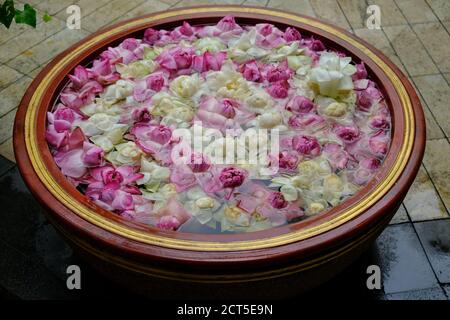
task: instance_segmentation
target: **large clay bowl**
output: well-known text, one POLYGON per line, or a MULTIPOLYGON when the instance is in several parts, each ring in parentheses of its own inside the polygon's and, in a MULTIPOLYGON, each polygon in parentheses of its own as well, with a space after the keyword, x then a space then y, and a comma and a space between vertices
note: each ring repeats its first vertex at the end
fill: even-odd
POLYGON ((48 218, 74 248, 99 270, 131 289, 159 297, 254 297, 284 296, 311 288, 327 280, 353 261, 378 235, 388 223, 400 205, 418 170, 424 152, 425 132, 424 118, 420 102, 408 80, 391 61, 373 47, 344 30, 312 18, 269 9, 233 6, 208 6, 173 10, 137 18, 100 30, 62 53, 46 66, 29 87, 18 109, 14 130, 14 147, 19 168, 27 184, 35 196, 47 210, 48 218), (233 14, 241 25, 269 22, 281 27, 294 26, 306 35, 313 35, 328 46, 345 52, 357 62, 364 61, 368 68, 370 76, 381 88, 392 114, 392 144, 381 169, 371 181, 354 196, 328 211, 306 220, 264 231, 231 235, 227 234, 210 235, 163 231, 144 225, 127 221, 99 207, 76 190, 66 179, 55 164, 44 137, 47 110, 51 108, 68 79, 67 75, 79 64, 87 64, 103 50, 129 36, 141 36, 147 27, 171 29, 185 20, 194 25, 215 23, 226 14, 233 14))

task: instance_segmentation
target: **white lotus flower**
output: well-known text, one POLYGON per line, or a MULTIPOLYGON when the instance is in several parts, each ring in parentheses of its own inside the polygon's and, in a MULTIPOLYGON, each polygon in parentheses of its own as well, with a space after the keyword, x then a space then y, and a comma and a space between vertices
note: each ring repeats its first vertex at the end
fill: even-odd
POLYGON ((193 96, 199 89, 200 85, 200 80, 198 74, 191 75, 193 76, 182 75, 176 78, 171 82, 170 87, 171 91, 177 95, 183 98, 189 98, 193 96))
POLYGON ((247 81, 243 78, 242 74, 234 70, 231 61, 226 61, 222 66, 221 71, 211 72, 207 75, 207 85, 211 91, 212 90, 217 91, 217 95, 228 98, 241 99, 249 94, 249 85, 247 81))
POLYGON ((198 40, 194 43, 194 46, 197 51, 198 54, 201 54, 207 51, 212 52, 216 52, 221 51, 226 49, 226 45, 218 38, 209 37, 205 37, 198 40))
POLYGON ((335 98, 339 96, 348 94, 353 88, 353 84, 351 76, 356 72, 356 67, 350 64, 352 58, 348 57, 341 58, 335 53, 327 52, 323 52, 316 67, 312 68, 309 73, 309 82, 312 87, 322 95, 335 98))

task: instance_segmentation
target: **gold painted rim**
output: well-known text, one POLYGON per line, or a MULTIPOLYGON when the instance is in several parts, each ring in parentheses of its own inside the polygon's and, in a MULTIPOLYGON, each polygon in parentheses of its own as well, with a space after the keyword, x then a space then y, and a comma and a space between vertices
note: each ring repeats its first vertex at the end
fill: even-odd
POLYGON ((70 52, 51 68, 44 79, 40 82, 32 96, 25 115, 25 143, 28 154, 33 167, 40 180, 56 199, 73 212, 87 221, 103 229, 129 239, 148 244, 169 248, 198 251, 237 251, 259 249, 284 245, 312 237, 333 229, 358 216, 384 196, 395 183, 406 166, 413 147, 414 137, 414 120, 412 104, 405 87, 398 76, 385 62, 369 49, 343 32, 321 22, 293 14, 261 8, 229 7, 205 7, 189 8, 165 12, 131 21, 127 23, 104 32, 94 37, 79 46, 79 50, 70 52), (68 192, 62 188, 50 174, 47 169, 39 149, 35 128, 36 118, 42 96, 57 75, 64 67, 67 62, 89 49, 97 42, 107 37, 124 31, 131 27, 144 26, 151 22, 166 18, 196 13, 202 13, 215 12, 236 12, 261 14, 288 19, 316 27, 336 36, 360 50, 377 64, 390 80, 398 94, 405 117, 404 128, 404 141, 396 160, 385 178, 372 192, 350 207, 343 213, 321 224, 281 235, 267 238, 243 241, 215 242, 200 241, 170 238, 131 228, 102 216, 82 203, 72 198, 68 192))

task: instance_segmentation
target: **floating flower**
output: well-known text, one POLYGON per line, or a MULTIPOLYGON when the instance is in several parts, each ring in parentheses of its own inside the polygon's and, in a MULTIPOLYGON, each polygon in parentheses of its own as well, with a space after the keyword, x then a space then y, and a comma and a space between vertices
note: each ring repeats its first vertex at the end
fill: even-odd
POLYGON ((301 154, 309 156, 316 156, 320 154, 321 148, 319 143, 316 138, 308 136, 302 135, 297 135, 292 138, 292 143, 293 149, 300 153, 301 154))
POLYGON ((356 68, 350 64, 352 58, 348 57, 343 58, 334 53, 323 52, 318 62, 317 66, 311 69, 309 75, 309 81, 311 85, 315 90, 322 95, 334 98, 338 97, 340 95, 347 95, 353 88, 353 84, 351 76, 356 72, 356 68))
POLYGON ((314 103, 309 99, 303 96, 294 96, 287 104, 285 108, 289 111, 298 114, 304 113, 308 113, 313 110, 314 106, 314 103))
POLYGON ((225 167, 221 172, 219 178, 220 181, 225 188, 235 188, 243 184, 247 174, 246 171, 235 167, 225 167))

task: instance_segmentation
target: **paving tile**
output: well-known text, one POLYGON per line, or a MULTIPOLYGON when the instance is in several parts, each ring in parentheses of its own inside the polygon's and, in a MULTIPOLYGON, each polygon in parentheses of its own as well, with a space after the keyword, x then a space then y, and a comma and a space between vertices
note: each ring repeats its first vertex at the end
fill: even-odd
POLYGON ((242 0, 194 0, 183 0, 181 1, 176 3, 173 7, 177 8, 182 7, 198 5, 202 5, 223 4, 233 4, 238 5, 240 4, 244 1, 242 0))
POLYGON ((159 1, 147 1, 142 4, 128 12, 115 21, 114 22, 122 20, 130 19, 136 17, 159 11, 163 11, 169 8, 169 5, 163 2, 159 1))
POLYGON ((39 67, 39 63, 34 60, 29 50, 25 51, 6 63, 9 66, 19 71, 24 74, 28 74, 33 70, 39 67))
POLYGON ((382 281, 384 292, 388 294, 414 290, 427 289, 432 288, 437 286, 437 280, 433 272, 411 223, 400 224, 388 226, 376 241, 376 245, 378 257, 378 261, 382 274, 382 281))
POLYGON ((403 16, 399 8, 398 8, 393 0, 367 0, 368 5, 377 5, 380 7, 381 15, 381 26, 384 27, 388 26, 403 25, 408 23, 403 16))
POLYGON ((28 3, 37 9, 38 9, 44 12, 48 12, 51 16, 52 15, 62 10, 75 3, 77 2, 73 0, 44 0, 46 1, 38 0, 27 0, 26 3, 28 3))
POLYGON ((311 6, 312 6, 317 18, 319 18, 346 29, 350 29, 350 26, 345 17, 336 0, 310 0, 311 6))
POLYGON ((8 113, 0 118, 0 144, 4 142, 9 139, 12 135, 13 125, 15 114, 17 110, 18 109, 13 109, 8 113))
POLYGON ((31 27, 27 25, 21 24, 17 24, 13 22, 10 26, 11 27, 7 28, 3 25, 0 25, 0 44, 1 44, 11 39, 28 30, 32 28, 31 27))
POLYGON ((9 161, 13 163, 15 163, 16 162, 13 149, 13 145, 12 138, 10 138, 1 144, 0 145, 0 155, 5 158, 9 161))
POLYGON ((394 0, 410 24, 439 21, 433 12, 425 0, 394 0))
POLYGON ((66 28, 51 36, 45 40, 33 47, 24 52, 21 56, 25 55, 25 60, 27 56, 28 57, 33 59, 37 64, 32 70, 48 61, 50 59, 54 57, 59 53, 71 46, 73 44, 79 41, 88 35, 87 31, 81 30, 74 30, 66 28))
POLYGON ((39 66, 28 74, 30 77, 34 79, 40 72, 43 69, 47 63, 43 64, 45 65, 41 65, 39 66))
POLYGON ((450 73, 447 73, 443 74, 443 75, 449 84, 450 82, 450 73))
POLYGON ((413 80, 435 118, 447 137, 450 137, 450 118, 448 115, 448 103, 450 100, 450 87, 441 74, 434 75, 414 77, 413 80))
POLYGON ((13 109, 17 107, 20 101, 28 86, 31 82, 31 78, 24 76, 1 91, 0 92, 0 116, 5 115, 13 109))
POLYGON ((388 39, 382 30, 370 29, 365 28, 363 29, 359 29, 355 30, 355 34, 359 37, 371 44, 376 48, 383 52, 402 72, 406 73, 402 63, 392 47, 388 39))
POLYGON ((450 54, 449 50, 450 46, 450 36, 443 26, 438 22, 432 22, 430 23, 416 24, 412 26, 414 30, 420 39, 426 46, 426 48, 441 72, 450 72, 450 54))
POLYGON ((175 4, 181 0, 160 0, 160 1, 165 3, 171 6, 175 4))
POLYGON ((397 224, 407 222, 409 221, 408 215, 406 210, 403 204, 402 203, 400 207, 390 222, 390 224, 397 224))
POLYGON ((447 0, 426 0, 427 2, 433 10, 435 14, 439 17, 440 20, 445 21, 449 21, 450 19, 450 2, 447 0))
POLYGON ((93 11, 91 14, 82 16, 81 24, 82 28, 94 32, 110 23, 125 14, 129 11, 136 7, 140 4, 144 2, 144 0, 129 0, 125 1, 121 0, 114 0, 109 2, 105 5, 93 11))
POLYGON ((423 163, 429 174, 445 205, 448 211, 450 208, 450 161, 450 145, 448 140, 444 139, 440 139, 438 140, 433 140, 427 141, 426 149, 423 163))
MULTIPOLYGON (((76 2, 76 5, 80 7, 81 19, 82 28, 83 28, 83 24, 84 18, 96 10, 112 1, 110 0, 94 0, 96 1, 88 0, 80 0, 76 2)), ((55 14, 57 15, 55 16, 64 21, 66 21, 69 16, 69 15, 66 11, 66 9, 64 9, 55 14)))
POLYGON ((445 292, 448 300, 450 300, 450 285, 445 285, 444 284, 443 289, 445 292))
POLYGON ((270 0, 267 6, 271 8, 280 9, 278 10, 283 10, 308 16, 314 17, 316 16, 312 7, 308 0, 270 0))
POLYGON ((15 37, 8 40, 0 45, 0 62, 6 62, 12 59, 18 55, 22 52, 35 45, 41 42, 48 37, 53 34, 65 28, 65 22, 57 18, 53 18, 50 22, 46 23, 42 23, 37 25, 36 29, 30 28, 15 37))
POLYGON ((5 157, 1 155, 0 156, 0 176, 1 176, 14 166, 14 162, 12 162, 5 157))
POLYGON ((421 167, 415 180, 407 194, 404 200, 404 204, 412 221, 422 221, 436 219, 448 218, 449 216, 444 205, 441 200, 435 188, 426 171, 421 167))
POLYGON ((429 221, 425 222, 415 223, 415 227, 430 262, 440 283, 446 283, 450 284, 450 220, 445 220, 429 221))
POLYGON ((444 133, 438 124, 435 118, 431 112, 428 106, 421 96, 419 94, 419 98, 421 102, 423 109, 425 117, 426 125, 426 136, 428 140, 436 139, 440 139, 445 137, 444 133))
POLYGON ((364 1, 356 0, 337 0, 343 12, 350 24, 353 29, 365 28, 366 24, 366 20, 367 16, 366 9, 367 11, 367 6, 364 1))
POLYGON ((385 295, 385 300, 448 300, 442 288, 440 287, 435 288, 412 291, 403 292, 385 295))
POLYGON ((264 7, 268 5, 269 0, 245 0, 242 4, 242 5, 255 6, 259 6, 264 7))
POLYGON ((4 89, 6 87, 18 79, 23 76, 21 73, 10 67, 6 65, 0 65, 0 90, 4 89))
POLYGON ((418 38, 413 32, 409 26, 395 26, 391 27, 385 27, 384 30, 393 47, 408 71, 411 76, 423 75, 437 73, 438 70, 418 38))

